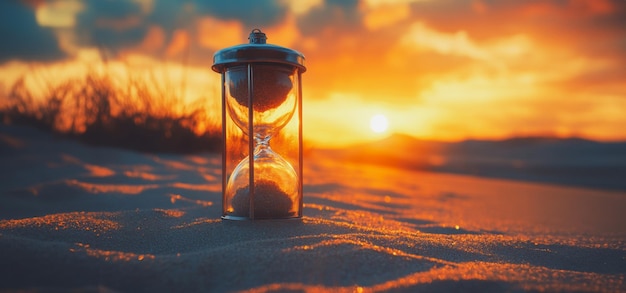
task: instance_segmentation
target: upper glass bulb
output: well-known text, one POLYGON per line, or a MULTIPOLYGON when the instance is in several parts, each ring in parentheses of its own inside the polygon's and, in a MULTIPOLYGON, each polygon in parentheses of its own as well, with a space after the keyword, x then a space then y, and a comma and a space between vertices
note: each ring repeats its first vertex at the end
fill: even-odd
MULTIPOLYGON (((290 66, 258 64, 254 66, 252 71, 253 89, 252 98, 253 116, 254 122, 253 129, 255 137, 262 139, 270 137, 284 127, 290 120, 294 113, 297 101, 293 88, 293 76, 296 68, 290 66)), ((227 106, 230 115, 237 126, 247 135, 249 127, 249 118, 248 71, 247 66, 237 66, 228 69, 226 75, 226 87, 228 91, 227 106)))

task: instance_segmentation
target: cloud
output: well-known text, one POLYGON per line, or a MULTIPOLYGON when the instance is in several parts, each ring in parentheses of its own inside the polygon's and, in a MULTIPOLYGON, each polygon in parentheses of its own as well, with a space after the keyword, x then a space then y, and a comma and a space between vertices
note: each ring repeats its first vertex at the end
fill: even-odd
POLYGON ((12 60, 49 61, 59 59, 66 56, 61 50, 53 32, 50 29, 41 27, 37 23, 34 11, 30 8, 16 1, 0 1, 0 39, 2 43, 0 46, 0 63, 12 60))
POLYGON ((207 16, 199 18, 196 22, 197 24, 198 34, 197 38, 200 45, 204 47, 216 50, 223 48, 225 45, 230 46, 239 44, 246 40, 246 37, 243 30, 243 26, 240 22, 232 20, 222 20, 207 16))
POLYGON ((141 40, 140 50, 146 52, 154 52, 158 51, 162 49, 165 43, 165 32, 160 26, 156 25, 151 25, 148 30, 142 41, 141 40))
POLYGON ((287 0, 282 0, 281 3, 287 7, 289 8, 289 9, 293 14, 300 15, 308 13, 311 9, 318 7, 323 5, 323 0, 301 0, 297 1, 287 0))
POLYGON ((408 4, 418 2, 424 2, 433 1, 431 0, 363 0, 362 2, 367 6, 372 7, 376 7, 390 5, 404 4, 408 4))
POLYGON ((336 0, 327 0, 323 6, 317 6, 312 9, 305 15, 300 16, 298 20, 298 27, 305 35, 315 35, 320 32, 329 29, 344 32, 360 32, 362 20, 362 14, 360 10, 358 1, 344 0, 346 1, 336 0))
POLYGON ((77 16, 77 24, 74 28, 77 36, 77 41, 80 46, 96 46, 113 50, 141 42, 148 31, 148 25, 141 16, 142 10, 138 3, 127 1, 88 1, 83 9, 77 16))
MULTIPOLYGON (((235 3, 226 1, 206 1, 186 0, 180 1, 158 0, 144 0, 110 1, 105 0, 81 1, 76 0, 35 2, 31 5, 25 5, 16 0, 0 1, 0 36, 5 41, 0 48, 0 62, 15 59, 35 61, 56 60, 76 55, 81 48, 97 48, 114 58, 128 51, 142 52, 156 56, 166 57, 176 55, 184 51, 184 47, 196 47, 201 54, 207 53, 205 49, 214 50, 227 44, 220 41, 229 41, 232 45, 246 41, 244 34, 228 35, 223 29, 233 25, 243 32, 256 27, 268 27, 285 22, 290 9, 283 0, 248 0, 235 3), (207 18, 213 20, 212 24, 207 22, 207 18), (213 41, 208 39, 210 35, 213 35, 213 41)), ((311 2, 309 9, 317 4, 311 2)))
POLYGON ((519 34, 508 36, 502 36, 486 41, 478 42, 465 31, 461 30, 451 33, 447 33, 433 29, 421 22, 416 22, 411 25, 409 30, 400 40, 399 45, 409 47, 408 51, 414 54, 418 54, 425 52, 431 52, 442 55, 463 57, 475 62, 479 62, 487 67, 493 67, 501 70, 509 68, 517 63, 519 59, 529 56, 536 47, 531 38, 524 34, 519 34))
POLYGON ((230 1, 196 1, 192 2, 196 11, 200 14, 206 14, 226 20, 238 20, 245 26, 269 26, 280 21, 286 16, 287 8, 282 1, 274 0, 241 0, 236 2, 230 1))
POLYGON ((365 8, 364 24, 366 28, 372 30, 376 30, 381 28, 390 26, 409 18, 410 14, 410 8, 408 3, 401 3, 397 4, 378 5, 373 8, 365 8))
POLYGON ((40 26, 47 27, 54 27, 59 28, 74 27, 76 21, 75 17, 77 13, 81 11, 84 7, 81 2, 74 0, 68 0, 64 1, 51 1, 42 3, 36 7, 35 11, 37 22, 40 26))
POLYGON ((446 55, 453 55, 469 57, 475 59, 487 60, 491 57, 486 51, 480 48, 470 39, 465 31, 458 31, 452 34, 448 34, 437 31, 428 27, 422 23, 419 22, 412 25, 407 35, 403 38, 402 42, 405 44, 414 46, 418 49, 423 49, 432 50, 438 53, 446 55))
POLYGON ((173 35, 172 40, 166 49, 166 55, 169 56, 173 56, 178 54, 182 52, 188 48, 190 40, 189 34, 184 30, 176 30, 178 31, 174 31, 173 35))

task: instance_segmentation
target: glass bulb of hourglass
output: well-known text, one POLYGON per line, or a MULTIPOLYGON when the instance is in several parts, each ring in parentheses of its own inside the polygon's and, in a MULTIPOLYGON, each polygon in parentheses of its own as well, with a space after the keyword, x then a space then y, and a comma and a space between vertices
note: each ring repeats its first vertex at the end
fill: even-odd
MULTIPOLYGON (((254 206, 254 217, 259 218, 277 218, 294 216, 294 204, 296 201, 298 186, 297 174, 291 165, 282 158, 272 151, 269 147, 261 146, 256 149, 254 156, 254 198, 253 202, 254 206)), ((238 164, 228 181, 226 191, 227 194, 232 195, 232 216, 248 217, 250 210, 249 183, 249 157, 247 157, 238 164)))
MULTIPOLYGON (((255 218, 271 218, 290 217, 295 215, 295 209, 294 205, 297 201, 299 186, 297 174, 290 164, 270 148, 270 139, 288 123, 294 114, 297 102, 297 98, 293 89, 293 68, 281 66, 255 65, 252 72, 253 88, 252 98, 253 110, 253 136, 255 144, 255 149, 253 154, 254 166, 254 197, 253 201, 255 218)), ((227 107, 229 114, 233 121, 242 131, 244 135, 248 135, 249 129, 248 70, 247 66, 240 66, 229 69, 226 75, 226 85, 228 90, 227 107)), ((250 157, 248 156, 237 165, 228 179, 225 193, 231 204, 229 211, 232 216, 241 217, 250 217, 250 157)))
MULTIPOLYGON (((293 87, 292 77, 295 72, 293 68, 281 66, 256 65, 253 70, 253 92, 252 97, 254 121, 253 130, 255 136, 271 136, 282 129, 290 120, 294 114, 297 101, 293 87)), ((227 86, 228 92, 227 107, 230 117, 246 136, 249 130, 248 85, 248 66, 236 66, 227 71, 227 86)))

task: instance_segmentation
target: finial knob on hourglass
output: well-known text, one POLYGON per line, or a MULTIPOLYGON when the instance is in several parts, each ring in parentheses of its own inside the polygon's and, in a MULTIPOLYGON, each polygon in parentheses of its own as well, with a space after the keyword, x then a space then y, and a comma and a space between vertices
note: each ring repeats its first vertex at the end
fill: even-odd
POLYGON ((265 33, 264 33, 259 29, 253 29, 250 34, 248 38, 250 44, 266 44, 266 42, 267 38, 265 33))

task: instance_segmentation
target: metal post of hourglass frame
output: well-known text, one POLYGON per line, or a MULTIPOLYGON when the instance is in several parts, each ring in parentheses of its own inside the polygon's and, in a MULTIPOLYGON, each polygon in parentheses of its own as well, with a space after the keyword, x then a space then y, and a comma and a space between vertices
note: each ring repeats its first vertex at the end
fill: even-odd
MULTIPOLYGON (((298 127, 298 154, 299 178, 299 193, 302 197, 303 195, 303 148, 302 150, 303 144, 302 121, 302 82, 301 77, 303 71, 298 70, 297 77, 297 83, 298 89, 297 98, 298 106, 297 104, 298 110, 298 116, 299 120, 298 127)), ((303 205, 303 200, 300 200, 299 213, 298 217, 302 217, 303 205)))
MULTIPOLYGON (((254 141, 253 143, 254 135, 254 106, 253 99, 254 81, 253 77, 252 63, 248 63, 247 66, 248 102, 248 151, 249 157, 254 157, 254 141)), ((255 220, 254 211, 255 187, 254 181, 255 177, 254 170, 254 159, 249 159, 249 186, 248 190, 249 194, 249 218, 255 220)))
POLYGON ((302 217, 303 205, 303 142, 302 119, 302 73, 306 71, 303 55, 294 50, 266 43, 266 35, 256 28, 250 34, 249 43, 223 49, 215 53, 212 69, 221 74, 222 120, 222 219, 232 220, 283 219, 297 219, 302 217))
MULTIPOLYGON (((227 121, 226 120, 226 99, 225 78, 225 74, 221 73, 221 114, 222 136, 222 189, 223 191, 227 183, 226 173, 223 171, 225 166, 226 166, 227 156, 226 157, 227 146, 226 144, 227 134, 225 130, 227 121)), ((222 210, 226 210, 226 202, 222 200, 222 210)))

